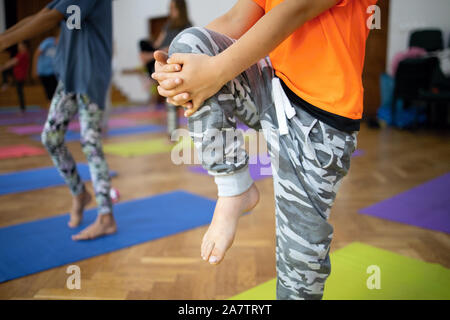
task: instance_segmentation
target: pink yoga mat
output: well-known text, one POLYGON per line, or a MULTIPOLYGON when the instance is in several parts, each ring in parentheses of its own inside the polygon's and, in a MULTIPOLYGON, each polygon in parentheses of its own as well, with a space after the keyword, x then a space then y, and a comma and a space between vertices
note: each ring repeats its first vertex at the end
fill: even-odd
POLYGON ((149 111, 145 111, 131 112, 125 113, 121 116, 128 119, 144 120, 147 119, 161 119, 166 117, 166 111, 164 110, 153 110, 149 111))
MULTIPOLYGON (((108 121, 108 126, 110 129, 117 128, 122 128, 135 126, 138 125, 136 121, 132 119, 122 118, 113 118, 108 121)), ((80 125, 78 121, 69 124, 69 130, 74 131, 79 131, 80 129, 80 125)))
POLYGON ((26 125, 24 126, 9 127, 6 131, 20 135, 37 134, 41 132, 42 132, 43 126, 41 125, 26 125))
POLYGON ((43 155, 47 153, 44 149, 26 145, 15 145, 17 146, 0 147, 0 159, 4 159, 17 158, 28 156, 43 155))
MULTIPOLYGON (((37 134, 41 133, 43 129, 43 125, 28 125, 24 126, 11 127, 7 131, 20 135, 26 135, 37 134)), ((131 127, 137 125, 137 123, 135 120, 123 118, 114 118, 109 120, 108 125, 109 123, 109 128, 118 128, 131 127)), ((80 131, 80 126, 79 121, 69 124, 69 130, 74 131, 80 131)))

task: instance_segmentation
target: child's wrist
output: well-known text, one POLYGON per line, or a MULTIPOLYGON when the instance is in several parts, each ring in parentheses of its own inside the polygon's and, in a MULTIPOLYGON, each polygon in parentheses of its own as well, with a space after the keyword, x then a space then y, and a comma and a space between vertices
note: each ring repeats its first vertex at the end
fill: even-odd
POLYGON ((5 50, 14 44, 15 44, 14 40, 16 39, 12 38, 10 34, 5 34, 0 36, 0 52, 4 51, 5 50))
POLYGON ((0 52, 4 51, 6 49, 4 45, 3 35, 2 37, 0 34, 0 52))
POLYGON ((211 57, 213 58, 212 63, 213 65, 216 69, 216 74, 218 78, 219 81, 223 84, 224 84, 230 81, 235 78, 235 76, 229 62, 224 54, 220 54, 216 56, 211 57))

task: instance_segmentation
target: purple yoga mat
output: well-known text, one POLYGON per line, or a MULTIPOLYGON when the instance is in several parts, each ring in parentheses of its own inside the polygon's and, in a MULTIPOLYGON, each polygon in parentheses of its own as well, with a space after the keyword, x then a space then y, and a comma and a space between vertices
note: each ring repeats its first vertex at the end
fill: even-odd
POLYGON ((43 109, 41 110, 31 110, 27 111, 23 114, 18 112, 14 113, 0 113, 0 120, 24 119, 32 119, 44 117, 47 115, 47 110, 43 109))
MULTIPOLYGON (((249 158, 249 168, 250 174, 254 181, 257 181, 263 179, 268 178, 272 176, 271 166, 270 163, 270 159, 268 155, 264 155, 260 156, 253 156, 249 158)), ((208 174, 206 170, 201 166, 194 166, 188 168, 192 172, 200 174, 208 174)))
POLYGON ((352 157, 359 157, 365 155, 365 151, 360 149, 357 149, 352 155, 352 157))
POLYGON ((23 125, 30 124, 40 124, 44 123, 46 119, 46 115, 42 114, 41 114, 37 116, 29 116, 13 118, 0 119, 0 126, 23 125))
POLYGON ((449 195, 450 185, 450 172, 444 175, 381 202, 360 210, 360 213, 380 218, 443 232, 450 233, 450 199, 449 195))

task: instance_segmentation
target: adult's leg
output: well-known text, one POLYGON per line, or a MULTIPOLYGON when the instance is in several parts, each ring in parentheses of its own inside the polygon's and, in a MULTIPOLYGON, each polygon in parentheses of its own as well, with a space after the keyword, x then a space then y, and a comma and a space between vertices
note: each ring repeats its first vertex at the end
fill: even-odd
POLYGON ((2 72, 2 86, 7 86, 9 84, 9 80, 12 76, 12 69, 7 69, 2 72))
POLYGON ((50 75, 49 78, 49 91, 50 101, 54 94, 55 94, 58 83, 58 81, 55 75, 50 75))
POLYGON ((24 112, 26 111, 26 108, 24 94, 23 88, 24 90, 24 82, 22 81, 16 81, 16 87, 19 100, 20 106, 21 111, 24 112))
MULTIPOLYGON (((276 207, 277 265, 277 299, 322 299, 324 284, 331 270, 329 255, 329 251, 333 233, 333 229, 328 220, 331 207, 342 179, 349 169, 351 156, 356 146, 356 133, 351 134, 339 131, 314 118, 299 107, 294 105, 296 116, 288 121, 289 134, 279 137, 279 144, 270 146, 269 150, 277 149, 278 170, 273 170, 276 207)), ((275 110, 271 109, 263 115, 262 124, 265 131, 276 135, 277 130, 275 110)))
POLYGON ((90 101, 89 97, 85 95, 76 95, 76 101, 78 106, 81 131, 81 145, 88 162, 97 203, 98 213, 98 217, 96 221, 79 234, 73 237, 74 240, 87 240, 110 234, 115 233, 117 229, 112 213, 112 201, 110 197, 110 182, 109 169, 104 154, 102 144, 102 128, 104 112, 98 105, 90 101))
POLYGON ((73 196, 73 204, 71 212, 71 219, 69 223, 69 227, 75 227, 81 222, 81 218, 84 207, 90 201, 90 197, 87 193, 84 185, 79 175, 76 167, 76 163, 67 148, 64 142, 65 134, 70 121, 77 112, 78 108, 75 102, 75 98, 74 94, 68 94, 64 92, 64 87, 61 82, 52 100, 47 120, 42 133, 42 142, 48 151, 52 159, 55 166, 63 177, 73 196))
POLYGON ((50 101, 53 97, 54 94, 56 90, 57 85, 57 81, 54 75, 49 75, 51 76, 40 76, 40 79, 45 91, 47 99, 50 101))
MULTIPOLYGON (((244 140, 242 132, 236 129, 236 122, 237 118, 253 128, 260 128, 259 117, 260 112, 259 108, 268 98, 268 92, 273 72, 268 59, 263 59, 236 78, 228 83, 215 95, 206 101, 202 107, 193 115, 189 119, 189 131, 202 162, 203 167, 213 176, 218 187, 218 199, 212 223, 204 237, 201 250, 203 258, 213 264, 219 263, 223 258, 226 251, 231 245, 234 238, 238 220, 241 215, 255 206, 259 199, 259 194, 249 173, 248 166, 248 157, 244 149, 244 140)), ((212 56, 218 54, 232 44, 233 40, 221 34, 202 28, 189 28, 178 35, 174 40, 169 49, 169 55, 176 53, 200 53, 212 56)))

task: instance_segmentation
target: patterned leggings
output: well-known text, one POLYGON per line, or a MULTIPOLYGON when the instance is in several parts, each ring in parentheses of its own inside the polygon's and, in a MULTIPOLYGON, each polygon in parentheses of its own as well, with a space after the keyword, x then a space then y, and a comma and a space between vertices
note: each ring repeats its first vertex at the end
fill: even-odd
POLYGON ((56 167, 65 180, 71 191, 74 196, 78 195, 86 189, 77 171, 76 163, 64 143, 64 139, 69 123, 78 111, 81 130, 81 143, 83 151, 87 158, 93 183, 99 214, 105 214, 112 213, 112 202, 110 196, 110 182, 109 171, 102 148, 101 137, 103 111, 85 95, 69 93, 65 93, 63 84, 59 83, 52 101, 47 120, 42 135, 42 142, 48 151, 56 167))

